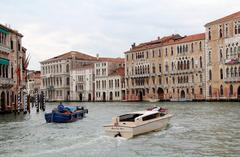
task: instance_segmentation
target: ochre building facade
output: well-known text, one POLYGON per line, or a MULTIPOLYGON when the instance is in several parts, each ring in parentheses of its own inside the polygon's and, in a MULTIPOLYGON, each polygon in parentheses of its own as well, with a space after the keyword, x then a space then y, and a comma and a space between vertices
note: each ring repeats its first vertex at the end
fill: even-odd
POLYGON ((205 98, 204 91, 205 86, 204 81, 204 46, 205 34, 203 33, 186 36, 181 36, 177 34, 161 38, 148 42, 137 45, 133 44, 131 49, 125 53, 126 59, 126 66, 125 70, 126 78, 126 96, 129 101, 154 99, 178 101, 183 100, 202 100, 205 98))
POLYGON ((235 13, 227 16, 216 20, 206 24, 205 26, 206 32, 206 82, 206 99, 211 100, 231 100, 240 99, 240 11, 235 13))

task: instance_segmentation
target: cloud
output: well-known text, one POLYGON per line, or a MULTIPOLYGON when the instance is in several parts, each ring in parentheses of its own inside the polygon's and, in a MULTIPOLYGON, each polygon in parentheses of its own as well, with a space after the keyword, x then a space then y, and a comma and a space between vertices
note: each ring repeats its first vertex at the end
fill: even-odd
POLYGON ((208 22, 239 10, 240 1, 232 0, 202 0, 200 1, 186 0, 119 0, 115 1, 111 0, 73 0, 69 1, 63 0, 43 0, 39 1, 25 0, 2 0, 0 7, 1 13, 1 17, 0 22, 10 24, 16 29, 24 35, 23 44, 27 49, 31 56, 30 68, 35 69, 40 69, 39 61, 41 61, 71 50, 75 50, 89 53, 95 56, 97 52, 102 56, 109 56, 114 57, 123 56, 123 52, 127 50, 133 42, 138 43, 155 39, 157 36, 161 36, 178 33, 183 35, 204 32, 204 25, 208 22))

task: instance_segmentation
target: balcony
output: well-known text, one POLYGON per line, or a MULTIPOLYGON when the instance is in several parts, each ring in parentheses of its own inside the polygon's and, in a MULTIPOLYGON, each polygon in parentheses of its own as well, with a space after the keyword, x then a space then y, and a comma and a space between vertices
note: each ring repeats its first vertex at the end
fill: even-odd
POLYGON ((0 88, 9 88, 13 87, 14 83, 14 80, 10 78, 0 78, 0 88))
POLYGON ((229 83, 240 82, 240 77, 230 77, 228 78, 224 78, 224 82, 229 83))
POLYGON ((5 53, 10 53, 12 50, 11 51, 10 47, 6 46, 7 45, 0 44, 0 51, 7 52, 5 53))
POLYGON ((240 62, 240 58, 234 58, 230 59, 226 59, 225 62, 226 65, 232 65, 239 64, 240 62))
POLYGON ((134 78, 145 77, 149 77, 151 75, 149 74, 136 74, 129 77, 134 78))

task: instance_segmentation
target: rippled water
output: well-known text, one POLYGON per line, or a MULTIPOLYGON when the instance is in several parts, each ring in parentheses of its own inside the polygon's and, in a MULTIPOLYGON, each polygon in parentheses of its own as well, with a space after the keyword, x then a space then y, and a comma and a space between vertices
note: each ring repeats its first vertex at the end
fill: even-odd
MULTIPOLYGON (((89 113, 86 118, 73 123, 61 124, 49 124, 45 123, 44 112, 36 113, 34 108, 30 115, 23 116, 23 115, 16 116, 12 115, 0 115, 0 156, 15 156, 19 157, 34 156, 44 157, 55 156, 91 156, 112 157, 155 156, 177 156, 192 156, 196 157, 201 156, 225 156, 227 157, 240 155, 240 103, 199 102, 179 103, 163 102, 165 103, 153 103, 156 105, 167 107, 174 115, 170 122, 170 126, 165 130, 158 132, 154 132, 138 136, 132 139, 128 140, 121 138, 115 138, 109 137, 104 134, 103 125, 110 123, 113 116, 131 111, 142 110, 154 104, 147 103, 80 103, 89 109, 89 113)), ((58 104, 47 104, 47 111, 49 111, 58 104)), ((78 103, 68 103, 72 105, 78 103)))

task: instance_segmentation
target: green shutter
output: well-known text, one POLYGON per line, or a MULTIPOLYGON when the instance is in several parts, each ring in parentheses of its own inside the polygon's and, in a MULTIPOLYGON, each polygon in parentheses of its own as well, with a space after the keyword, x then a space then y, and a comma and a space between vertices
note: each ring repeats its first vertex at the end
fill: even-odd
POLYGON ((0 28, 0 32, 7 34, 10 32, 6 29, 2 28, 0 28))
POLYGON ((9 64, 9 60, 8 59, 0 58, 0 64, 7 65, 9 64))

